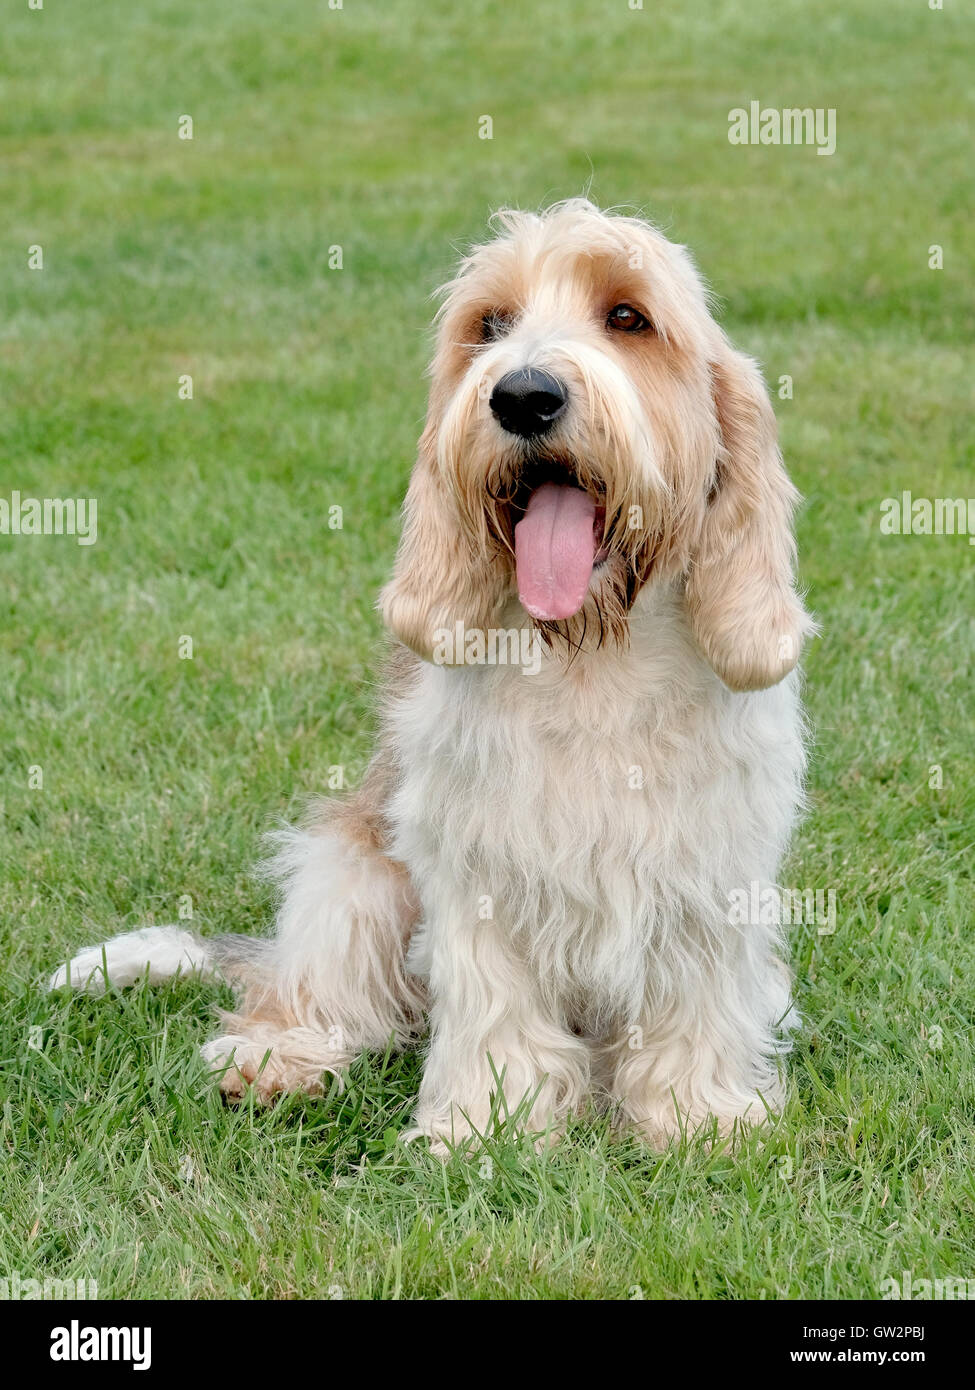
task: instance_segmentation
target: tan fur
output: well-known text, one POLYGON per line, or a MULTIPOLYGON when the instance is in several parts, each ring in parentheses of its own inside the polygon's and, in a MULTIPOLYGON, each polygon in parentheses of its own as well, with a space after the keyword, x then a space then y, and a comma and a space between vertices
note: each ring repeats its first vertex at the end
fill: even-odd
POLYGON ((714 491, 687 578, 686 599, 694 632, 712 666, 731 689, 741 691, 765 688, 779 681, 796 665, 803 639, 813 626, 792 585, 796 550, 790 521, 798 495, 785 473, 778 447, 776 423, 759 370, 751 360, 729 349, 712 367, 715 399, 722 443, 714 491))
POLYGON ((472 537, 462 524, 454 496, 439 467, 432 442, 433 428, 427 427, 420 441, 417 459, 404 504, 403 528, 392 578, 380 596, 379 606, 386 626, 407 646, 426 658, 431 652, 434 631, 461 620, 468 626, 488 628, 494 624, 505 589, 504 577, 493 564, 482 537, 472 537))

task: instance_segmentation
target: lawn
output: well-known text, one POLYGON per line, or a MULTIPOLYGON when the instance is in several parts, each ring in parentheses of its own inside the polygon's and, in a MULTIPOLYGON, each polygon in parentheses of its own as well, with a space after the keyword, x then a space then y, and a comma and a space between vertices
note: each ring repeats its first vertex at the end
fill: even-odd
POLYGON ((972 20, 949 0, 858 0, 836 7, 715 0, 689 7, 610 0, 552 0, 507 6, 445 0, 275 0, 101 0, 29 10, 23 0, 5 15, 0 43, 0 494, 98 498, 98 540, 0 535, 0 749, 2 993, 0 997, 0 1275, 95 1279, 101 1297, 768 1298, 875 1296, 887 1275, 975 1277, 972 655, 974 550, 962 536, 881 535, 880 504, 886 496, 961 497, 973 490, 972 20), (422 419, 431 291, 497 204, 535 205, 587 189, 602 204, 636 204, 696 252, 733 339, 760 358, 775 395, 786 459, 805 500, 799 526, 802 577, 823 629, 805 659, 807 700, 815 737, 809 805, 784 881, 836 892, 836 932, 795 927, 790 944, 804 1026, 791 1062, 791 1100, 776 1125, 731 1148, 693 1140, 660 1155, 590 1119, 543 1156, 503 1133, 474 1158, 445 1164, 402 1142, 420 1069, 416 1056, 363 1059, 340 1094, 287 1100, 271 1111, 223 1108, 195 1054, 223 992, 196 981, 91 1000, 47 995, 37 983, 67 952, 125 928, 190 912, 203 933, 264 929, 268 894, 251 872, 264 830, 297 811, 339 765, 354 783, 369 754, 380 629, 372 604, 396 546, 397 513, 422 419), (837 151, 728 144, 728 112, 750 104, 836 108, 837 151))

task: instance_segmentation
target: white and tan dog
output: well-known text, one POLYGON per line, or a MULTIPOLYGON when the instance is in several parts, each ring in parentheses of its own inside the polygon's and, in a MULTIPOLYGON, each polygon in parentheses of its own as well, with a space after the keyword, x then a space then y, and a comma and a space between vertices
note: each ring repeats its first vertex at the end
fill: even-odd
POLYGON ((534 1130, 556 1127, 591 1095, 607 1096, 655 1144, 713 1117, 722 1131, 763 1118, 783 1100, 779 1064, 792 1014, 777 925, 732 919, 734 892, 773 885, 801 802, 804 754, 795 662, 811 624, 794 590, 793 489, 780 462, 774 416, 756 364, 733 349, 714 321, 690 256, 644 222, 573 199, 539 215, 502 211, 496 239, 473 250, 444 291, 427 420, 406 499, 402 542, 380 609, 394 639, 377 752, 358 792, 320 805, 307 829, 286 833, 275 863, 282 898, 273 940, 198 939, 174 927, 150 927, 79 954, 52 982, 91 988, 123 983, 193 970, 221 975, 243 987, 243 1005, 204 1051, 232 1096, 252 1082, 261 1098, 297 1088, 314 1091, 363 1049, 409 1044, 429 1024, 430 1036, 415 1122, 440 1148, 490 1124, 493 1102, 534 1130), (503 659, 525 635, 540 644, 533 667, 503 659))

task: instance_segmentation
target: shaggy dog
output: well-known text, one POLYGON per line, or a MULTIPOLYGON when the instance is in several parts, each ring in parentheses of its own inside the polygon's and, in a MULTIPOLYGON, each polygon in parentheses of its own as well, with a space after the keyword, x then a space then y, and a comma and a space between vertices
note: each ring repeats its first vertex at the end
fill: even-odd
POLYGON ((52 982, 91 988, 195 970, 237 983, 244 998, 204 1051, 229 1095, 316 1089, 363 1050, 406 1045, 430 1027, 415 1124, 441 1150, 509 1116, 530 1131, 555 1130, 593 1094, 606 1098, 654 1144, 703 1123, 726 1133, 782 1104, 780 1065, 793 1015, 777 923, 734 918, 733 897, 772 887, 801 803, 804 755, 796 660, 811 623, 794 589, 793 489, 781 464, 772 409, 756 364, 733 349, 709 313, 708 298, 688 253, 647 224, 573 199, 539 215, 501 211, 496 239, 473 249, 444 290, 428 413, 409 487, 395 569, 379 603, 393 639, 377 750, 358 792, 319 805, 306 829, 285 832, 273 867, 282 889, 274 939, 197 939, 175 927, 150 927, 79 954, 52 982))

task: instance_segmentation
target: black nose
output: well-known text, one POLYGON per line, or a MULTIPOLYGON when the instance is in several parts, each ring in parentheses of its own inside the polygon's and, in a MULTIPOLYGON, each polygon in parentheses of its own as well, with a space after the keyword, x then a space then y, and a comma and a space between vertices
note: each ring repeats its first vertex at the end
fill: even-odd
POLYGON ((523 369, 508 373, 497 382, 490 397, 490 408, 504 430, 525 439, 546 433, 567 408, 567 394, 564 385, 548 373, 533 369, 523 369))

